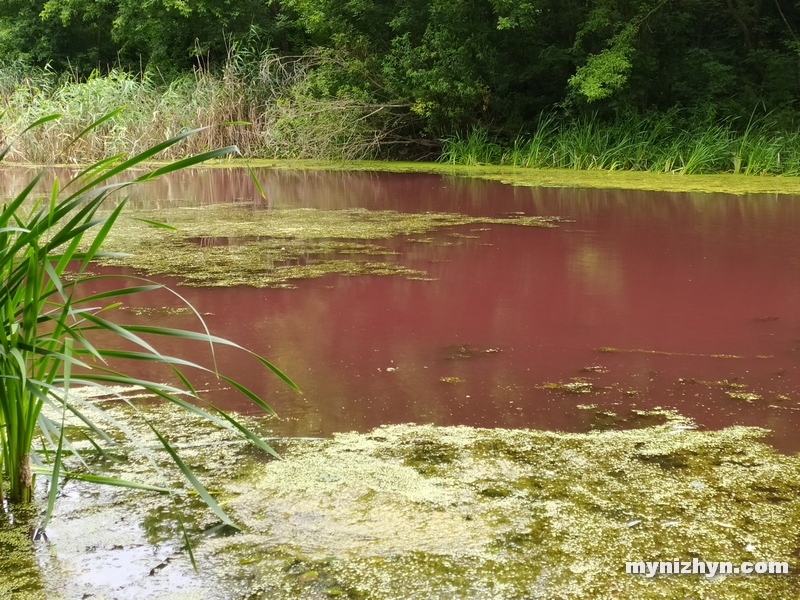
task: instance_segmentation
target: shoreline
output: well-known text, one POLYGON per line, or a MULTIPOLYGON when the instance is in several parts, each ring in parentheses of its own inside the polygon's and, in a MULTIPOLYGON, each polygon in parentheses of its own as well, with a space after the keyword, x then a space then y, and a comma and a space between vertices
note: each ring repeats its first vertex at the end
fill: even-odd
MULTIPOLYGON (((762 194, 800 196, 800 177, 774 175, 712 174, 696 174, 664 173, 648 171, 549 169, 486 165, 476 166, 456 165, 431 162, 375 161, 327 161, 307 159, 237 159, 209 161, 195 168, 266 168, 284 170, 305 170, 435 174, 495 181, 511 185, 528 187, 610 189, 662 192, 695 193, 721 193, 737 195, 762 194)), ((5 162, 4 167, 38 170, 45 168, 79 168, 86 165, 59 164, 47 165, 5 162)), ((147 166, 161 166, 170 161, 142 163, 147 166)))

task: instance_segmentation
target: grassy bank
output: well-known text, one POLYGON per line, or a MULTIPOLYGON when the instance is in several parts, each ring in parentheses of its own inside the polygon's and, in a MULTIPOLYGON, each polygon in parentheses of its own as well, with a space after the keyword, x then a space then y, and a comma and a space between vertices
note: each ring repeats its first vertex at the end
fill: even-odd
POLYGON ((690 174, 713 173, 731 173, 749 175, 800 175, 800 133, 781 131, 766 118, 753 119, 743 124, 730 121, 715 123, 712 119, 696 120, 674 112, 644 116, 630 116, 610 123, 596 118, 569 119, 543 115, 533 133, 519 136, 511 143, 506 143, 481 128, 473 128, 468 134, 451 136, 444 140, 441 160, 446 163, 469 165, 507 165, 531 168, 563 168, 579 170, 624 170, 690 174))
POLYGON ((233 55, 219 73, 199 71, 167 81, 158 74, 135 74, 119 70, 81 80, 47 71, 12 65, 0 68, 0 144, 14 138, 31 122, 54 113, 63 115, 19 140, 7 160, 20 163, 86 163, 118 154, 132 154, 160 140, 199 126, 207 129, 164 154, 165 160, 235 143, 247 158, 350 161, 405 156, 438 160, 442 164, 602 172, 631 171, 677 174, 800 175, 800 132, 780 130, 767 116, 754 116, 747 122, 719 121, 676 111, 608 120, 595 117, 570 118, 556 112, 542 115, 531 131, 510 139, 481 127, 442 138, 418 139, 413 126, 414 114, 408 106, 379 104, 356 90, 331 92, 330 75, 337 67, 334 58, 314 55, 288 59, 270 55, 252 57, 233 55), (68 142, 90 122, 122 106, 119 114, 73 145, 68 142))

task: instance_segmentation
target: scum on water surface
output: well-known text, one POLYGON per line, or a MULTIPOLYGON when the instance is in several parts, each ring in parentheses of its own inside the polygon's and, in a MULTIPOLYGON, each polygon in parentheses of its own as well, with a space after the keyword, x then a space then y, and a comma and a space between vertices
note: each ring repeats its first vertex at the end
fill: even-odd
MULTIPOLYGON (((350 275, 400 275, 413 279, 426 279, 426 272, 408 268, 397 262, 397 252, 367 241, 428 233, 444 227, 473 224, 496 224, 541 227, 554 227, 555 218, 516 215, 502 218, 474 217, 451 213, 404 213, 393 211, 372 211, 364 209, 326 210, 295 208, 255 209, 248 202, 195 208, 182 208, 153 211, 130 211, 131 216, 111 231, 104 246, 106 250, 127 253, 131 257, 106 260, 106 264, 119 264, 135 268, 149 274, 165 274, 180 277, 185 285, 220 286, 247 285, 258 287, 291 287, 290 280, 318 277, 331 273, 350 275), (174 230, 156 229, 139 218, 159 221, 172 226, 174 230)), ((442 245, 455 245, 460 242, 442 242, 442 245)))
MULTIPOLYGON (((285 160, 265 159, 247 161, 252 167, 267 167, 276 169, 295 170, 364 171, 409 173, 433 173, 456 177, 485 179, 524 187, 557 187, 636 190, 653 191, 746 194, 800 194, 800 178, 791 176, 752 176, 737 174, 708 174, 688 175, 680 173, 668 173, 598 169, 584 170, 550 168, 539 169, 504 166, 479 165, 471 166, 424 162, 374 161, 345 161, 285 160)), ((243 167, 243 160, 229 159, 207 164, 210 168, 243 167)))
MULTIPOLYGON (((798 584, 796 576, 744 576, 707 578, 702 575, 648 578, 625 574, 625 562, 643 560, 787 561, 793 574, 797 569, 800 498, 800 458, 781 455, 760 440, 766 431, 747 427, 698 432, 689 422, 668 411, 658 411, 663 424, 630 430, 569 434, 543 431, 400 425, 384 426, 367 433, 342 433, 331 439, 282 440, 276 444, 284 460, 272 460, 238 442, 232 435, 159 404, 140 405, 162 429, 243 530, 239 533, 224 530, 199 504, 182 500, 172 506, 166 496, 93 488, 75 481, 67 484, 50 527, 51 543, 36 554, 49 575, 40 585, 51 598, 79 597, 86 590, 98 597, 169 597, 217 598, 302 599, 336 597, 372 599, 431 598, 537 598, 556 599, 677 597, 738 599, 794 597, 798 584), (194 575, 178 538, 178 513, 189 528, 201 570, 194 575)), ((176 474, 155 476, 144 457, 133 453, 112 467, 128 477, 161 485, 178 482, 176 474)), ((119 404, 109 409, 140 436, 151 435, 130 416, 131 407, 119 404)), ((248 422, 266 434, 270 423, 248 422)), ((167 456, 155 458, 167 470, 167 456)))
MULTIPOLYGON (((729 173, 688 175, 681 173, 593 169, 585 170, 554 168, 537 169, 507 166, 479 165, 457 165, 427 162, 382 161, 325 161, 305 159, 232 159, 205 162, 202 168, 232 168, 259 167, 286 170, 298 170, 441 174, 446 176, 483 179, 518 186, 611 189, 676 192, 720 193, 741 195, 750 194, 775 194, 800 195, 800 177, 763 175, 759 176, 729 173)), ((25 165, 33 169, 40 169, 43 165, 25 165)), ((167 163, 154 162, 150 165, 162 165, 167 163)))

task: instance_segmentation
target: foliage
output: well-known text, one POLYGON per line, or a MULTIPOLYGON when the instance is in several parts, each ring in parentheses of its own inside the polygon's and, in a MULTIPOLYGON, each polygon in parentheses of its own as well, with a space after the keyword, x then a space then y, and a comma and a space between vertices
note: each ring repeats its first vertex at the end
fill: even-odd
POLYGON ((486 164, 497 164, 501 159, 502 148, 495 140, 491 140, 486 129, 474 126, 467 135, 463 136, 457 133, 443 140, 443 150, 440 158, 441 162, 453 164, 477 165, 486 164))
POLYGON ((0 53, 26 59, 41 66, 50 62, 58 71, 69 68, 84 75, 96 68, 106 70, 114 66, 131 69, 143 67, 142 61, 165 72, 180 72, 192 67, 201 67, 213 60, 224 60, 233 35, 256 42, 286 47, 286 37, 292 35, 292 25, 290 21, 260 0, 5 0, 0 6, 0 39, 0 53))
MULTIPOLYGON (((47 473, 50 478, 48 517, 53 508, 59 476, 64 475, 63 453, 71 452, 80 471, 68 475, 88 480, 166 492, 171 490, 94 475, 68 425, 71 419, 83 426, 78 438, 88 439, 94 449, 102 454, 115 443, 113 432, 103 429, 100 424, 111 423, 123 434, 129 433, 95 404, 86 401, 73 391, 76 385, 93 387, 113 395, 113 386, 138 386, 192 413, 243 435, 257 447, 274 454, 267 444, 225 412, 212 406, 208 412, 182 369, 191 368, 214 374, 215 370, 159 352, 147 339, 162 336, 205 342, 211 345, 239 346, 210 334, 200 316, 203 332, 156 327, 116 324, 105 315, 127 297, 163 288, 145 279, 138 285, 84 295, 85 284, 120 277, 111 275, 88 275, 86 269, 92 260, 105 256, 100 247, 126 204, 124 200, 115 202, 113 195, 133 184, 236 151, 235 146, 214 150, 156 168, 130 181, 118 181, 121 174, 182 141, 193 132, 186 132, 129 158, 107 158, 83 170, 63 186, 56 177, 48 196, 37 198, 34 190, 44 174, 37 175, 27 187, 0 211, 0 261, 2 322, 0 329, 0 472, 7 478, 11 502, 31 502, 34 470, 47 473), (118 360, 151 362, 172 367, 178 383, 173 385, 129 377, 113 366, 118 360), (99 334, 109 335, 138 350, 104 349, 95 345, 99 334)), ((168 442, 166 436, 148 423, 160 442, 197 493, 224 523, 233 524, 168 442)), ((217 374, 261 407, 270 410, 262 400, 236 382, 217 374)), ((248 353, 293 387, 291 381, 267 361, 252 352, 248 353)), ((112 113, 101 118, 75 138, 80 139, 113 117, 112 113)), ((56 118, 53 114, 34 124, 42 127, 56 118)), ((8 146, 0 154, 0 160, 8 153, 8 146)))
MULTIPOLYGON (((384 107, 374 127, 410 143, 422 137, 429 141, 477 126, 506 131, 533 131, 541 111, 567 107, 576 119, 596 115, 608 121, 633 113, 646 114, 682 109, 700 117, 711 111, 719 124, 728 119, 746 120, 755 106, 763 105, 785 132, 797 128, 800 92, 800 2, 796 0, 684 0, 675 3, 662 0, 469 0, 358 0, 344 3, 334 0, 224 0, 8 0, 0 5, 0 60, 68 71, 83 82, 94 70, 136 73, 162 87, 194 70, 222 78, 230 65, 250 52, 248 73, 257 73, 263 57, 273 55, 284 68, 296 63, 304 77, 302 85, 292 85, 290 109, 274 117, 281 122, 275 138, 284 156, 307 156, 309 151, 286 150, 287 144, 313 146, 302 131, 315 132, 333 127, 339 144, 353 121, 370 113, 367 106, 384 107)), ((284 103, 258 105, 260 96, 240 95, 236 101, 249 103, 247 110, 283 109, 284 103)), ((236 85, 250 90, 256 79, 238 79, 236 85)))
POLYGON ((310 55, 287 60, 270 53, 258 54, 248 48, 235 48, 221 74, 199 71, 159 85, 152 74, 137 74, 115 69, 103 75, 95 71, 83 82, 59 77, 51 71, 15 67, 0 68, 0 140, 14 138, 28 123, 52 113, 63 114, 61 119, 44 123, 16 143, 8 159, 39 164, 51 162, 85 163, 121 153, 134 154, 159 141, 196 127, 202 130, 181 144, 164 149, 161 157, 172 158, 235 144, 245 156, 348 159, 373 157, 389 141, 398 119, 395 107, 374 103, 371 97, 355 87, 344 88, 336 55, 310 55), (70 142, 87 124, 120 106, 125 108, 76 141, 70 142))
POLYGON ((475 128, 466 136, 453 136, 443 140, 442 161, 454 164, 508 164, 518 167, 657 171, 690 174, 729 172, 753 175, 800 175, 800 134, 783 132, 768 118, 752 118, 744 128, 737 128, 734 120, 718 124, 712 119, 695 120, 674 111, 666 114, 655 113, 645 116, 629 115, 610 124, 596 116, 588 116, 576 120, 550 112, 541 115, 532 134, 519 136, 509 145, 491 139, 486 129, 475 128))

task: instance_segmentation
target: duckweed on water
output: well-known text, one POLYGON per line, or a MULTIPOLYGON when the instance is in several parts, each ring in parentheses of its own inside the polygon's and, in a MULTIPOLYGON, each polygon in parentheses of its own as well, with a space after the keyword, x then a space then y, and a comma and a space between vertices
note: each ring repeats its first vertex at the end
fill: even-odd
POLYGON ((797 458, 781 456, 757 440, 765 432, 750 428, 733 428, 717 432, 699 432, 674 419, 664 425, 637 430, 578 434, 404 425, 382 427, 368 434, 341 434, 329 441, 290 444, 283 461, 267 464, 259 475, 234 490, 240 494, 227 505, 248 528, 246 537, 212 540, 202 548, 217 573, 229 573, 226 581, 243 595, 236 583, 241 577, 260 590, 256 598, 276 598, 289 589, 298 598, 313 598, 318 584, 302 583, 286 567, 316 571, 327 583, 364 598, 586 598, 621 597, 720 598, 789 597, 796 584, 794 577, 646 577, 625 575, 625 562, 637 560, 773 560, 788 561, 794 571, 800 515, 800 463, 797 458), (279 557, 294 547, 291 560, 279 557))
POLYGON ((589 394, 596 391, 596 386, 592 383, 581 378, 576 378, 569 382, 552 382, 543 384, 539 387, 543 389, 560 391, 569 394, 589 394))
POLYGON ((482 348, 468 344, 466 345, 449 346, 444 349, 446 358, 453 360, 467 359, 490 355, 496 354, 502 351, 498 348, 482 348))
MULTIPOLYGON (((191 315, 195 314, 192 310, 186 307, 148 307, 126 306, 121 306, 119 310, 125 310, 139 316, 151 316, 166 317, 184 315, 191 315)), ((209 315, 212 313, 202 313, 204 317, 209 315)))
MULTIPOLYGON (((86 484, 70 483, 53 522, 52 597, 79 597, 85 590, 99 597, 170 590, 174 597, 265 599, 343 597, 381 600, 413 598, 540 598, 544 599, 643 598, 749 599, 794 597, 796 576, 648 577, 625 575, 625 561, 684 559, 744 561, 787 561, 796 572, 800 526, 800 458, 780 455, 759 440, 765 430, 737 427, 715 432, 693 430, 690 423, 664 411, 665 424, 640 429, 572 434, 538 431, 404 425, 385 426, 368 433, 337 434, 333 439, 285 441, 281 461, 268 460, 221 435, 209 437, 208 425, 181 422, 172 440, 244 530, 238 535, 223 535, 198 505, 180 503, 202 570, 194 575, 185 554, 173 542, 177 522, 164 497, 103 490, 104 497, 90 503, 71 500, 86 484), (108 570, 95 587, 85 587, 93 568, 114 563, 127 575, 108 570), (136 540, 130 519, 144 515, 149 541, 136 540)), ((172 422, 168 406, 142 406, 167 426, 172 422)), ((139 472, 145 462, 137 459, 123 467, 139 472)), ((120 419, 131 408, 119 407, 120 419)))
POLYGON ((758 394, 745 392, 731 392, 729 391, 725 393, 731 398, 737 400, 743 400, 749 402, 762 399, 762 396, 758 394))
MULTIPOLYGON (((696 175, 615 170, 581 170, 552 168, 540 169, 500 166, 472 166, 417 162, 381 161, 344 161, 280 160, 248 160, 250 165, 289 170, 362 171, 412 173, 437 173, 448 176, 491 180, 518 186, 645 190, 656 191, 742 194, 770 193, 795 195, 800 194, 800 177, 770 176, 757 177, 738 174, 696 175)), ((235 160, 227 160, 209 166, 228 168, 241 168, 243 162, 235 160)))
POLYGON ((47 597, 43 590, 41 576, 31 542, 31 532, 35 522, 36 510, 23 508, 15 513, 13 522, 10 522, 4 510, 0 510, 0 598, 24 597, 28 600, 43 600, 47 597))
MULTIPOLYGON (((408 268, 396 262, 396 253, 382 246, 364 241, 429 233, 444 227, 476 223, 542 227, 553 227, 554 218, 515 216, 507 218, 481 218, 449 213, 426 213, 416 214, 358 209, 327 211, 308 208, 256 209, 242 203, 187 209, 174 209, 131 213, 134 217, 165 222, 177 230, 156 229, 137 219, 128 219, 123 226, 113 229, 107 240, 105 249, 134 255, 127 258, 115 258, 105 263, 129 266, 150 274, 165 274, 181 277, 184 284, 210 286, 249 285, 259 287, 287 287, 290 280, 319 277, 331 273, 350 275, 400 275, 415 279, 426 279, 427 272, 408 268), (383 260, 357 258, 358 254, 367 257, 380 256, 383 260)), ((418 243, 429 238, 408 238, 418 243)))
POLYGON ((664 351, 644 349, 623 349, 611 347, 602 347, 595 349, 599 352, 604 353, 633 353, 672 356, 705 357, 708 358, 733 359, 739 359, 743 358, 742 356, 726 354, 709 354, 687 353, 664 351))

